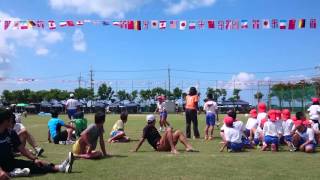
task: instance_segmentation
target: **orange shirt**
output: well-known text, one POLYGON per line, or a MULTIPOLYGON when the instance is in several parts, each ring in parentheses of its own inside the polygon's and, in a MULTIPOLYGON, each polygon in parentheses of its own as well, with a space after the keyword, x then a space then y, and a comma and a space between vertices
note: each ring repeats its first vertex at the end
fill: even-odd
POLYGON ((192 96, 188 95, 187 97, 186 95, 186 104, 185 108, 188 109, 195 109, 197 108, 197 104, 199 100, 199 96, 197 95, 192 96))

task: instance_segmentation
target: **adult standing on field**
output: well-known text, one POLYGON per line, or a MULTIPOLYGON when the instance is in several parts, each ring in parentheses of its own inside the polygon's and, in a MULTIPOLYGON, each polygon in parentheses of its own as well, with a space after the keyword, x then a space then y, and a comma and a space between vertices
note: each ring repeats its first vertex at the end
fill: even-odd
POLYGON ((199 97, 197 93, 197 91, 195 87, 191 87, 189 91, 189 93, 186 97, 185 113, 186 117, 186 134, 187 138, 191 138, 191 121, 193 124, 193 128, 194 138, 200 138, 200 134, 198 128, 198 120, 197 116, 198 108, 199 97))
POLYGON ((70 97, 67 101, 65 105, 66 107, 67 113, 70 120, 72 120, 74 116, 77 111, 77 107, 79 104, 78 100, 75 99, 74 94, 73 95, 71 92, 70 97))

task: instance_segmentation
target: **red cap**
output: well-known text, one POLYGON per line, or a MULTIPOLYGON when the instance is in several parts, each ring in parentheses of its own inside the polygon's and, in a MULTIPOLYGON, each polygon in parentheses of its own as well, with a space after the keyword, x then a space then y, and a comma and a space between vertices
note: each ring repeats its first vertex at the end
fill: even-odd
POLYGON ((265 103, 262 102, 258 104, 258 111, 259 113, 264 112, 266 112, 267 107, 265 103))
POLYGON ((312 102, 315 103, 319 103, 319 98, 312 98, 312 102))
POLYGON ((304 126, 306 126, 311 125, 311 124, 310 120, 306 120, 302 122, 304 126))
POLYGON ((253 118, 257 118, 257 110, 256 109, 252 109, 250 112, 250 116, 253 118))
POLYGON ((165 97, 163 96, 158 96, 157 99, 160 100, 165 100, 165 97))
POLYGON ((296 116, 292 116, 292 120, 294 121, 298 121, 297 120, 296 116))
POLYGON ((297 127, 303 125, 303 121, 301 120, 295 120, 294 123, 295 127, 297 127))
POLYGON ((264 118, 265 119, 262 119, 260 123, 260 127, 263 128, 265 123, 268 121, 264 118))
POLYGON ((231 127, 233 125, 233 121, 234 122, 232 117, 226 116, 224 119, 224 123, 225 123, 227 127, 231 127))
POLYGON ((272 110, 269 110, 268 114, 269 118, 272 122, 275 122, 277 119, 277 115, 276 110, 270 109, 272 110))
POLYGON ((282 116, 283 120, 287 120, 290 119, 291 115, 291 113, 289 109, 285 109, 283 110, 282 111, 282 116))

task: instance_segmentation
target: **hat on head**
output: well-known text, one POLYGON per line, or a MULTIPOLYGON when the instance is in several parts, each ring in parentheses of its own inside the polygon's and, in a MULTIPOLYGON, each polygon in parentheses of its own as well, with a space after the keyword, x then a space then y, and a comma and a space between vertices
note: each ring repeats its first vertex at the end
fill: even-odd
POLYGON ((276 110, 276 116, 277 120, 281 119, 281 114, 282 114, 281 110, 276 110))
POLYGON ((228 116, 227 115, 224 119, 224 122, 227 127, 229 127, 233 125, 233 121, 234 122, 232 117, 228 116))
POLYGON ((319 98, 312 98, 312 102, 315 103, 319 103, 319 98))
POLYGON ((258 111, 259 113, 264 112, 266 112, 267 107, 265 103, 262 102, 258 104, 258 111))
POLYGON ((297 127, 303 125, 303 121, 301 120, 295 120, 294 123, 295 127, 297 127))
POLYGON ((283 110, 282 111, 282 116, 283 120, 287 120, 290 119, 291 115, 291 113, 289 109, 285 109, 283 110))
POLYGON ((148 115, 147 114, 146 121, 149 123, 154 122, 156 119, 156 117, 152 114, 148 115))
POLYGON ((74 98, 74 94, 72 92, 70 95, 70 98, 74 98))
POLYGON ((269 110, 268 114, 269 118, 272 122, 275 122, 277 119, 277 114, 276 110, 270 109, 272 110, 269 110))
POLYGON ((311 121, 310 120, 306 120, 301 123, 305 126, 311 125, 311 121))
POLYGON ((250 112, 250 116, 253 118, 257 118, 257 110, 256 109, 252 109, 250 112))

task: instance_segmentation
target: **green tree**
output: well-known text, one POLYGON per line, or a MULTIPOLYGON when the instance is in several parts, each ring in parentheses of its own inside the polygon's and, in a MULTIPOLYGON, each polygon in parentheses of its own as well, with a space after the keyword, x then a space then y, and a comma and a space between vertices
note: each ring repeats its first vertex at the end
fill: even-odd
POLYGON ((125 90, 120 90, 117 92, 117 96, 121 102, 122 101, 123 101, 127 99, 128 97, 128 92, 127 94, 125 90))
POLYGON ((255 100, 256 99, 259 104, 262 98, 263 98, 264 94, 259 91, 255 94, 254 95, 255 100))
POLYGON ((182 92, 182 89, 181 89, 177 87, 173 89, 173 96, 175 99, 176 100, 181 98, 183 90, 182 92))
POLYGON ((92 99, 94 97, 94 93, 92 89, 82 88, 78 88, 74 90, 75 92, 75 97, 79 99, 92 99))
POLYGON ((148 90, 141 90, 140 93, 139 92, 141 98, 145 101, 150 100, 152 96, 152 93, 150 89, 146 89, 148 90))
POLYGON ((113 92, 112 87, 108 86, 106 86, 108 85, 104 83, 100 85, 98 89, 98 96, 100 96, 100 99, 105 100, 110 100, 112 97, 114 93, 114 90, 113 92))
POLYGON ((132 91, 129 95, 128 93, 128 98, 130 101, 134 101, 138 96, 138 92, 139 91, 136 90, 132 91))

